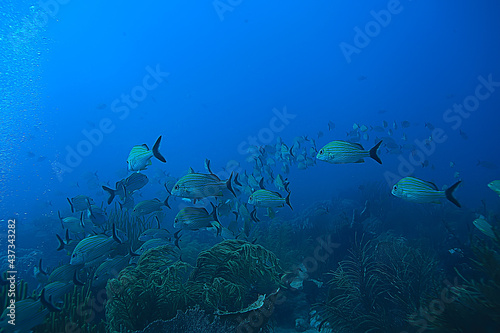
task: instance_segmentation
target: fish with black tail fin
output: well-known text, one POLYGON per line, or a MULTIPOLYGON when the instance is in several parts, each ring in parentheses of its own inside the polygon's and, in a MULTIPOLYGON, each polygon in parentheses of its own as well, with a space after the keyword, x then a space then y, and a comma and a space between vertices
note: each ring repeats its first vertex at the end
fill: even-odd
POLYGON ((130 152, 127 161, 129 171, 136 171, 145 170, 148 166, 152 164, 151 159, 153 156, 165 164, 166 161, 159 151, 159 147, 161 140, 162 136, 159 136, 157 140, 154 145, 151 151, 146 144, 138 145, 134 146, 130 152))
POLYGON ((260 189, 251 194, 248 200, 248 203, 254 205, 258 207, 270 207, 275 208, 280 207, 284 207, 285 204, 289 206, 293 211, 293 208, 290 203, 290 191, 284 199, 279 193, 263 189, 260 189))
POLYGON ((174 228, 178 228, 190 230, 197 230, 207 228, 215 227, 217 230, 217 235, 219 235, 222 229, 222 226, 219 221, 217 215, 217 208, 212 204, 213 213, 209 213, 205 208, 201 207, 186 207, 180 210, 176 216, 174 220, 174 228))
POLYGON ((364 163, 364 158, 369 157, 381 164, 383 164, 378 155, 377 151, 383 141, 379 141, 374 147, 369 150, 365 150, 361 144, 339 140, 329 143, 319 150, 316 156, 317 159, 330 163, 336 164, 353 163, 364 163))
POLYGON ((94 204, 94 202, 90 197, 83 195, 79 195, 72 198, 67 198, 67 200, 70 205, 70 206, 72 213, 87 210, 90 205, 94 204))
POLYGON ((164 201, 160 201, 160 200, 156 198, 151 200, 145 200, 140 202, 134 206, 132 213, 133 216, 141 216, 149 214, 155 212, 161 211, 163 206, 170 208, 168 201, 169 197, 167 197, 164 201))
POLYGON ((117 182, 116 183, 116 189, 114 190, 106 186, 102 186, 103 190, 105 190, 110 195, 107 201, 110 205, 115 196, 118 195, 122 201, 126 199, 126 197, 132 194, 146 185, 149 181, 147 176, 139 172, 136 172, 125 178, 117 182))
POLYGON ((458 207, 461 207, 460 203, 454 198, 453 193, 462 181, 460 180, 444 191, 438 189, 434 183, 422 180, 412 177, 405 177, 395 184, 392 189, 392 194, 397 197, 408 201, 420 203, 441 203, 441 199, 445 198, 458 207))
POLYGON ((223 196, 223 190, 228 189, 236 198, 236 194, 232 186, 232 179, 234 175, 232 172, 227 181, 223 181, 213 174, 204 174, 191 172, 180 178, 174 186, 171 192, 172 195, 185 198, 194 199, 201 199, 212 196, 223 196))

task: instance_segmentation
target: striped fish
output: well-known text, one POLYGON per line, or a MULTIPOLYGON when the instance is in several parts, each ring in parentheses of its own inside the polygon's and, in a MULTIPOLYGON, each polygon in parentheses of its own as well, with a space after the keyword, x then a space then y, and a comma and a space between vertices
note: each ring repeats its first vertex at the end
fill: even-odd
POLYGON ((169 244, 168 240, 164 238, 154 238, 147 241, 143 244, 141 246, 137 251, 135 251, 136 254, 141 255, 145 252, 150 249, 155 248, 169 244))
POLYGON ((100 226, 106 223, 107 221, 107 215, 105 210, 100 207, 93 205, 91 205, 87 211, 87 216, 94 225, 100 226))
POLYGON ((316 156, 317 159, 330 163, 336 164, 353 163, 363 163, 365 157, 370 157, 382 165, 382 163, 377 153, 377 151, 382 142, 381 140, 372 148, 369 150, 364 150, 362 144, 338 140, 330 142, 321 149, 316 156))
POLYGON ((161 141, 161 137, 160 135, 154 145, 152 150, 149 150, 148 146, 145 144, 134 146, 129 154, 127 161, 129 171, 136 171, 145 170, 148 166, 152 164, 151 159, 153 156, 162 162, 166 162, 165 158, 161 154, 159 151, 159 146, 161 141))
POLYGON ((481 215, 481 216, 473 221, 474 226, 482 232, 482 233, 491 238, 495 238, 495 234, 491 225, 485 220, 484 216, 481 215))
POLYGON ((191 172, 180 178, 174 186, 171 193, 172 195, 185 198, 195 199, 200 199, 213 196, 223 196, 223 190, 228 189, 235 197, 236 195, 232 187, 231 181, 233 176, 232 173, 227 181, 222 181, 214 174, 204 174, 191 172))
POLYGON ((79 219, 75 217, 68 217, 62 218, 59 211, 58 210, 58 215, 62 225, 63 229, 67 229, 74 234, 83 233, 85 232, 83 222, 79 219))
POLYGON ((46 298, 51 298, 52 302, 55 303, 60 300, 63 299, 64 295, 73 290, 74 286, 72 283, 56 281, 48 284, 43 288, 45 291, 46 298))
POLYGON ((51 272, 48 279, 48 283, 50 283, 58 281, 63 282, 67 282, 72 281, 75 271, 77 271, 84 267, 82 266, 84 265, 75 265, 65 264, 63 265, 58 267, 51 272))
POLYGON ((288 195, 284 198, 277 192, 270 191, 265 189, 260 189, 251 194, 248 200, 248 203, 254 205, 258 207, 269 207, 273 208, 278 207, 284 207, 285 204, 289 205, 292 210, 293 210, 289 200, 290 192, 288 192, 288 195))
POLYGON ((3 332, 30 332, 32 328, 43 323, 46 316, 49 312, 46 308, 44 308, 39 300, 34 300, 30 298, 15 302, 15 326, 9 323, 10 318, 7 316, 11 310, 7 307, 0 316, 0 330, 3 332))
POLYGON ((145 231, 140 235, 138 239, 139 241, 143 241, 145 242, 151 239, 159 238, 163 238, 166 239, 170 238, 170 233, 168 230, 164 229, 153 228, 145 231))
POLYGON ((213 213, 209 213, 205 208, 191 207, 186 207, 180 210, 176 216, 174 222, 174 228, 177 228, 191 230, 199 230, 199 229, 215 227, 218 235, 222 229, 222 226, 219 221, 217 216, 217 212, 216 208, 212 205, 213 209, 213 213))
POLYGON ((74 212, 83 211, 87 209, 90 205, 94 204, 94 200, 89 197, 84 195, 78 195, 78 196, 71 198, 67 198, 67 200, 70 205, 71 210, 74 214, 74 212))
POLYGON ((169 204, 168 203, 168 197, 163 202, 156 198, 152 200, 148 200, 142 201, 135 205, 133 209, 132 215, 137 216, 141 216, 149 214, 155 212, 161 211, 162 207, 165 206, 169 208, 170 208, 169 204))
POLYGON ((113 231, 113 237, 109 237, 104 235, 98 235, 87 237, 80 241, 74 249, 70 260, 70 264, 73 265, 85 264, 86 267, 94 265, 98 263, 112 250, 121 242, 116 236, 115 231, 113 231))
POLYGON ((111 259, 111 258, 106 259, 96 270, 93 275, 92 286, 105 286, 108 279, 117 277, 121 270, 128 266, 131 256, 126 254, 125 256, 117 256, 111 259))
POLYGON ((101 186, 109 195, 108 204, 112 204, 111 203, 117 194, 123 202, 127 196, 131 194, 145 186, 149 181, 146 175, 139 172, 134 172, 128 177, 117 182, 115 186, 117 188, 114 190, 105 186, 101 186))
POLYGON ((488 187, 494 191, 499 195, 500 195, 500 180, 494 180, 488 184, 488 187))
POLYGON ((461 182, 460 180, 444 191, 439 190, 434 183, 425 181, 412 177, 407 177, 402 179, 396 184, 393 187, 391 192, 395 196, 405 200, 420 203, 441 203, 442 197, 447 199, 458 207, 461 207, 460 203, 453 197, 453 193, 461 182))

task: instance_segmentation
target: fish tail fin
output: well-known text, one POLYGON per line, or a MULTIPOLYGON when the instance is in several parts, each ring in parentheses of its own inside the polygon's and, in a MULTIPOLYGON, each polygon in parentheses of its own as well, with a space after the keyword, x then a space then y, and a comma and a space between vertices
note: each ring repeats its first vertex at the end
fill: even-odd
POLYGON ((61 222, 62 229, 64 230, 64 226, 62 217, 61 216, 60 211, 58 211, 58 216, 61 222))
POLYGON ((210 203, 212 207, 212 212, 211 214, 214 220, 215 221, 219 223, 220 224, 217 213, 217 206, 216 206, 212 203, 210 203))
POLYGON ((212 203, 211 202, 212 210, 213 208, 212 215, 213 219, 212 226, 214 226, 217 230, 217 236, 222 233, 222 226, 218 218, 217 211, 217 207, 212 203))
POLYGON ((134 252, 130 246, 129 251, 129 255, 132 257, 140 256, 140 254, 134 252))
MULTIPOLYGON (((164 202, 164 205, 170 209, 171 209, 170 205, 169 205, 168 201, 170 197, 170 195, 168 196, 167 197, 164 202)), ((158 222, 159 224, 159 221, 158 222)))
POLYGON ((171 195, 171 192, 168 188, 166 183, 165 182, 164 186, 168 194, 171 195))
POLYGON ((39 270, 42 274, 47 275, 48 275, 46 271, 43 270, 42 265, 42 258, 40 258, 39 263, 39 270))
POLYGON ((260 221, 257 216, 257 212, 255 206, 254 209, 250 214, 251 218, 254 222, 258 222, 260 221))
POLYGON ((45 288, 43 288, 41 293, 40 296, 40 300, 41 304, 45 306, 50 312, 60 312, 63 310, 57 307, 53 305, 51 296, 50 295, 48 301, 45 296, 45 288))
POLYGON ((235 173, 234 182, 236 185, 241 186, 243 185, 238 181, 238 173, 235 173))
POLYGON ((73 276, 73 281, 74 285, 79 286, 83 286, 84 284, 84 282, 81 282, 78 278, 77 270, 75 270, 73 276))
POLYGON ((293 210, 293 208, 290 203, 290 196, 291 192, 288 192, 288 194, 285 199, 286 204, 293 210))
POLYGON ((107 201, 108 205, 112 202, 114 198, 116 193, 115 193, 116 191, 108 187, 104 186, 102 186, 103 190, 104 190, 109 193, 109 197, 107 201))
POLYGON ((159 136, 153 147, 152 151, 154 156, 159 160, 165 163, 166 161, 164 157, 163 157, 159 151, 159 147, 161 140, 162 136, 159 136))
POLYGON ((70 205, 71 209, 71 212, 74 213, 74 208, 73 204, 69 198, 67 196, 67 200, 70 205))
POLYGON ((447 199, 458 207, 460 208, 461 206, 459 202, 453 197, 453 193, 461 182, 461 180, 459 180, 445 191, 445 194, 447 199))
POLYGON ((369 150, 369 154, 371 158, 378 162, 380 164, 382 164, 382 162, 379 157, 377 153, 377 151, 380 146, 382 142, 382 140, 375 145, 375 146, 369 150))
POLYGON ((226 186, 236 198, 236 194, 232 186, 232 184, 233 172, 232 172, 229 178, 226 182, 226 186))
POLYGON ((215 236, 218 236, 222 234, 222 226, 220 222, 218 221, 213 221, 212 224, 216 229, 217 231, 217 235, 215 236))
POLYGON ((59 244, 57 249, 55 250, 59 251, 64 249, 65 242, 64 244, 64 242, 58 234, 56 234, 56 238, 57 238, 59 244))
POLYGON ((113 222, 112 229, 112 236, 115 241, 120 244, 122 244, 122 243, 121 239, 117 236, 116 231, 116 227, 114 223, 113 222))

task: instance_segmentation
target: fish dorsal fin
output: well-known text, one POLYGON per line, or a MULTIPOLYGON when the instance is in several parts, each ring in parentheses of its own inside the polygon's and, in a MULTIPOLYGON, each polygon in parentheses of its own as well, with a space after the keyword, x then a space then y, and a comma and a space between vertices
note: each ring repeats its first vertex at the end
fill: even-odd
POLYGON ((282 198, 281 194, 278 192, 274 191, 270 191, 270 192, 275 194, 279 196, 281 198, 282 198))
POLYGON ((418 178, 412 177, 414 176, 410 176, 406 178, 412 178, 412 181, 419 182, 428 186, 433 190, 439 191, 439 189, 433 182, 422 180, 418 178))
POLYGON ((192 174, 196 172, 194 170, 191 166, 188 171, 188 174, 192 174))
POLYGON ((360 149, 363 150, 364 150, 363 146, 359 143, 352 142, 348 142, 352 145, 355 146, 360 149))
POLYGON ((214 174, 213 173, 211 170, 210 165, 210 161, 209 159, 205 159, 205 168, 210 174, 214 174))
POLYGON ((432 183, 434 182, 427 181, 423 181, 430 185, 434 190, 439 191, 439 189, 436 184, 432 183))
POLYGON ((140 146, 148 150, 149 150, 149 146, 148 148, 147 144, 143 144, 140 146))

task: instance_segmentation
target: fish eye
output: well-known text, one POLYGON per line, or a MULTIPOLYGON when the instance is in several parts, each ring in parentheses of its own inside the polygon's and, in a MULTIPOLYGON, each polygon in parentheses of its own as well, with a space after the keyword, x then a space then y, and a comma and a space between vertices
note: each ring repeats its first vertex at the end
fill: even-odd
POLYGON ((179 185, 175 185, 174 189, 178 190, 179 189, 179 185))
POLYGON ((397 186, 395 185, 393 188, 393 190, 397 190, 397 186))
POLYGON ((320 155, 323 154, 323 150, 322 148, 319 152, 320 155))
POLYGON ((249 199, 252 200, 253 200, 253 196, 250 196, 249 199))

